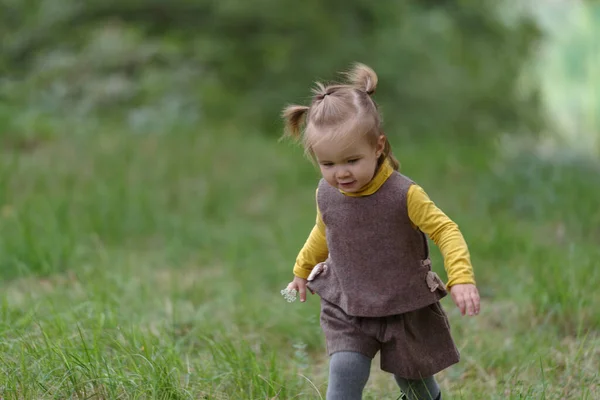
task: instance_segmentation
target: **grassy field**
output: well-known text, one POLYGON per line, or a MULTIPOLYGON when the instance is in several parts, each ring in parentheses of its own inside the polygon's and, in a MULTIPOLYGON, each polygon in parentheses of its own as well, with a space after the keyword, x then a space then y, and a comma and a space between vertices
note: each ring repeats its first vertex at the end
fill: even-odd
MULTIPOLYGON (((195 130, 191 132, 140 135, 116 128, 90 135, 47 134, 43 140, 23 140, 6 135, 2 140, 0 159, 0 398, 9 399, 72 398, 239 399, 323 399, 327 382, 327 359, 318 320, 318 297, 310 297, 306 304, 286 303, 279 292, 291 278, 292 263, 314 221, 314 188, 318 177, 314 168, 303 158, 300 149, 253 132, 195 130)), ((545 161, 530 151, 492 152, 465 145, 393 138, 404 173, 416 179, 460 226, 469 243, 482 299, 482 313, 476 318, 462 318, 448 297, 444 301, 463 360, 438 376, 447 399, 595 399, 600 397, 600 290, 600 246, 600 167, 564 157, 545 161)), ((366 399, 396 399, 399 394, 390 376, 380 372, 375 361, 366 399)), ((435 269, 443 275, 440 254, 434 250, 435 269)))

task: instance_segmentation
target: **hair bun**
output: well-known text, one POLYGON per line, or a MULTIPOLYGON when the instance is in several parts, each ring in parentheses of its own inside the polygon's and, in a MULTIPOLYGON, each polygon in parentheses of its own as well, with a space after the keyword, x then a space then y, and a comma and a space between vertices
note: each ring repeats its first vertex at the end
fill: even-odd
POLYGON ((352 85, 365 92, 369 95, 372 95, 375 91, 377 86, 378 80, 377 74, 371 68, 364 64, 360 63, 355 63, 353 67, 350 71, 346 73, 348 79, 352 85))

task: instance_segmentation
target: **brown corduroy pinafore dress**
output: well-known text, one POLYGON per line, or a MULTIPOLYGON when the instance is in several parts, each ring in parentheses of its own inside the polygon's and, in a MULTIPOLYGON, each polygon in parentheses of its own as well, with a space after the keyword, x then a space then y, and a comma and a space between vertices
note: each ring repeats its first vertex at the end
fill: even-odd
POLYGON ((413 181, 395 171, 376 192, 369 196, 355 197, 347 196, 321 179, 316 200, 325 225, 329 255, 326 261, 316 266, 308 279, 308 288, 321 297, 321 325, 325 334, 329 354, 341 351, 356 351, 372 358, 381 350, 381 369, 408 379, 417 379, 430 376, 458 362, 460 357, 451 335, 448 319, 439 301, 448 294, 438 276, 432 272, 427 240, 424 234, 412 225, 407 211, 407 193, 413 181))

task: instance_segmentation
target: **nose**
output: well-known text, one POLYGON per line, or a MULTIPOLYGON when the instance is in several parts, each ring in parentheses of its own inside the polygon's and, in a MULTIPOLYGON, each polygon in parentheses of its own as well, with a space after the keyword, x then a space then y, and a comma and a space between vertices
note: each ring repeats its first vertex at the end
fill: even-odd
POLYGON ((350 176, 350 172, 349 169, 348 169, 343 166, 342 166, 336 170, 336 178, 341 179, 342 179, 346 178, 350 176))

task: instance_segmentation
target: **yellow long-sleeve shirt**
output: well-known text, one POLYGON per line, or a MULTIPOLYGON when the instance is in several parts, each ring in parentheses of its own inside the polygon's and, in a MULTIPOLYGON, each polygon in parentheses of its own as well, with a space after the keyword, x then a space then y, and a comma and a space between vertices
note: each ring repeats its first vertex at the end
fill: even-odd
MULTIPOLYGON (((408 215, 415 229, 419 229, 430 237, 439 248, 443 256, 445 269, 448 276, 448 281, 446 285, 449 288, 456 284, 470 283, 475 284, 473 270, 467 245, 457 225, 439 209, 420 186, 413 184, 407 194, 407 203, 408 215)), ((326 238, 326 228, 317 205, 317 214, 316 223, 298 256, 293 271, 294 275, 306 279, 315 265, 326 260, 328 253, 328 248, 326 238)), ((353 193, 341 192, 349 197, 365 196, 375 193, 394 171, 390 164, 385 162, 369 184, 359 192, 353 193)))

